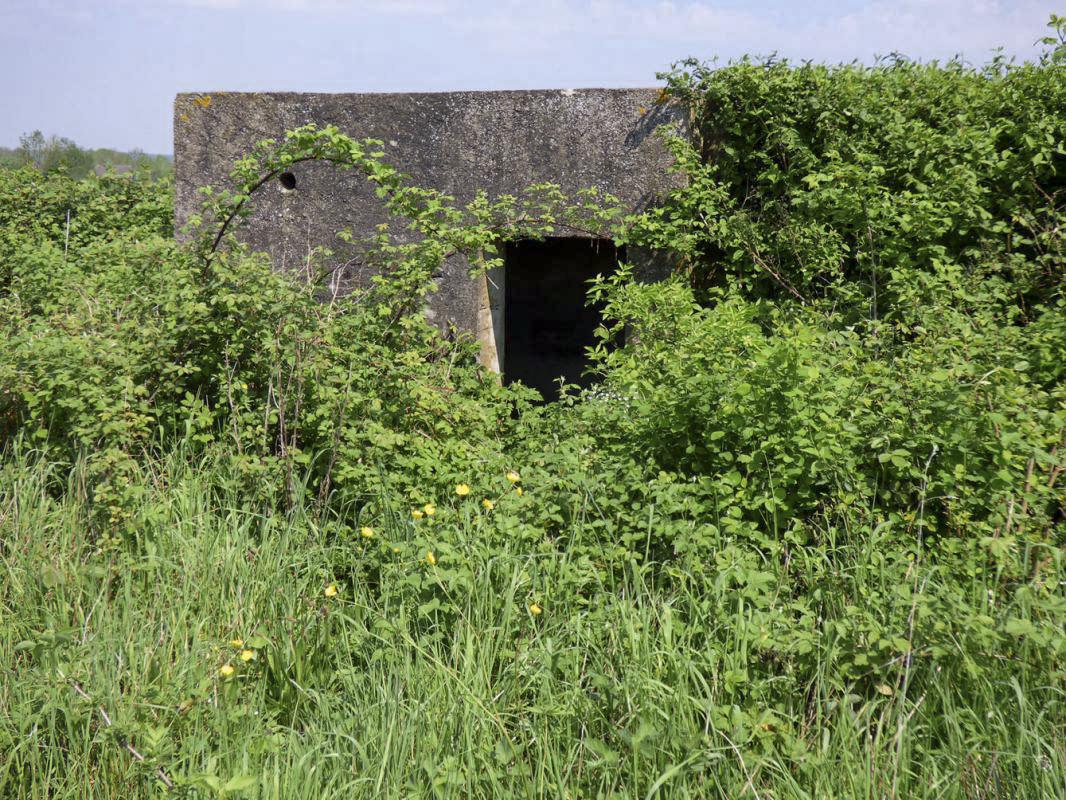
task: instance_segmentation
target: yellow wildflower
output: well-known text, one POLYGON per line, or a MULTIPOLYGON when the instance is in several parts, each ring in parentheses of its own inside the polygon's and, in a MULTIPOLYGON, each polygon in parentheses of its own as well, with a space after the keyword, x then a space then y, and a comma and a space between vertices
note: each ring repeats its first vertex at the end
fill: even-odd
POLYGON ((482 500, 482 506, 487 510, 491 511, 494 507, 494 503, 486 498, 482 500))
POLYGON ((231 676, 234 672, 234 667, 228 663, 219 668, 219 674, 227 678, 231 676))
POLYGON ((431 565, 431 566, 436 564, 436 559, 434 553, 431 551, 427 551, 426 558, 427 563, 431 565))
POLYGON ((423 510, 416 509, 411 512, 413 518, 417 520, 423 518, 424 514, 423 510))
POLYGON ((532 615, 538 615, 542 613, 542 609, 540 605, 536 603, 534 603, 529 606, 529 610, 532 615))
POLYGON ((515 494, 520 497, 524 495, 524 490, 520 487, 516 487, 515 490, 515 494))
POLYGON ((520 481, 520 474, 516 471, 513 470, 508 472, 506 476, 508 481, 512 483, 516 483, 520 481))
POLYGON ((255 659, 256 655, 255 651, 247 649, 240 652, 240 657, 242 661, 247 662, 255 659))
POLYGON ((331 583, 325 588, 324 593, 326 597, 333 597, 337 595, 338 591, 336 584, 331 583))
POLYGON ((426 504, 423 509, 426 516, 431 516, 435 514, 435 506, 432 504, 426 504))
POLYGON ((230 640, 230 645, 235 648, 239 648, 243 647, 244 643, 243 639, 237 638, 230 640))
POLYGON ((367 526, 363 526, 361 529, 361 533, 362 537, 367 538, 371 538, 375 535, 373 529, 367 526))
POLYGON ((456 494, 460 496, 465 496, 469 495, 471 490, 469 486, 465 484, 458 484, 455 488, 456 494))

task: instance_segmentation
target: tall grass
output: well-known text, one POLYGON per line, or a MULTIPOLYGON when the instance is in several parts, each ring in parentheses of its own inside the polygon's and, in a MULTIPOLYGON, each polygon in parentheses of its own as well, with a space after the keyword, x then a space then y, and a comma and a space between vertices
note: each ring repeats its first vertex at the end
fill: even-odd
MULTIPOLYGON (((856 604, 887 620, 894 614, 886 598, 951 596, 994 630, 1007 618, 1039 628, 1048 621, 1020 590, 1011 609, 989 601, 1004 596, 994 577, 972 580, 964 598, 938 565, 912 562, 901 570, 873 538, 848 540, 746 571, 739 561, 705 570, 635 561, 592 591, 566 595, 567 574, 584 568, 565 546, 531 553, 509 547, 481 553, 476 515, 440 515, 439 536, 465 543, 470 580, 408 548, 414 524, 396 515, 375 529, 369 545, 346 520, 316 518, 299 507, 285 518, 248 507, 227 491, 223 468, 209 460, 195 464, 179 451, 140 476, 146 488, 126 538, 91 538, 80 465, 64 480, 47 458, 24 447, 9 454, 0 472, 0 621, 0 797, 77 798, 182 796, 313 797, 799 797, 1034 798, 1066 795, 1063 672, 1020 651, 979 653, 980 630, 954 653, 912 650, 892 664, 870 664, 874 683, 853 671, 855 645, 836 634, 856 604), (767 622, 800 581, 820 595, 818 616, 797 618, 795 630, 772 629, 767 622), (766 638, 811 642, 808 656, 784 658, 766 638), (387 568, 368 569, 367 547, 401 550, 387 568)), ((571 535, 579 540, 595 519, 581 518, 571 535)), ((1061 586, 1028 589, 1061 595, 1061 586)), ((737 555, 724 540, 717 552, 737 555)))

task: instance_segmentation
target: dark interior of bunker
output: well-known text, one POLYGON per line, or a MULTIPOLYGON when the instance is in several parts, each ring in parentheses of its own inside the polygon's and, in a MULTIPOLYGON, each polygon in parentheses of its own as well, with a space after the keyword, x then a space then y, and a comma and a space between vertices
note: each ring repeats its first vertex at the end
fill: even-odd
POLYGON ((594 332, 601 320, 601 309, 589 306, 586 299, 589 281, 598 274, 610 275, 625 254, 609 240, 560 236, 541 241, 525 240, 509 243, 506 249, 505 349, 504 383, 519 382, 540 392, 545 401, 558 400, 559 376, 567 383, 587 387, 594 381, 584 374, 588 363, 585 350, 596 342, 594 332))

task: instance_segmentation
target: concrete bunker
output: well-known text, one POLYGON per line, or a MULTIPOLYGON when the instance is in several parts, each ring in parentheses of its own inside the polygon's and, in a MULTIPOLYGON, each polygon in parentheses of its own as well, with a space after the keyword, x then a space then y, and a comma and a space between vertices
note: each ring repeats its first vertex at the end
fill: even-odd
MULTIPOLYGON (((592 187, 615 197, 623 211, 637 211, 654 203, 681 179, 669 169, 673 157, 654 132, 662 124, 683 125, 679 111, 660 103, 658 89, 560 90, 400 94, 180 93, 174 107, 176 224, 179 230, 200 209, 200 187, 227 188, 233 163, 264 139, 281 139, 286 131, 307 124, 334 125, 353 138, 385 141, 386 159, 411 178, 411 184, 445 192, 463 206, 484 190, 491 198, 518 194, 533 184, 551 182, 569 196, 592 187)), ((509 382, 519 380, 553 397, 558 373, 569 382, 582 383, 583 357, 597 320, 597 310, 584 308, 584 292, 592 275, 612 271, 620 257, 627 257, 637 274, 654 275, 653 253, 616 252, 612 244, 561 230, 543 242, 513 242, 506 247, 503 272, 476 273, 462 256, 451 257, 443 266, 437 288, 427 299, 427 318, 444 330, 453 327, 478 338, 482 363, 509 382)), ((318 163, 305 163, 278 177, 277 188, 255 197, 252 214, 238 234, 250 247, 268 253, 277 269, 300 271, 313 248, 330 248, 338 265, 353 260, 336 232, 370 233, 387 220, 371 189, 360 176, 318 163)), ((370 277, 356 273, 350 277, 356 284, 370 277)))

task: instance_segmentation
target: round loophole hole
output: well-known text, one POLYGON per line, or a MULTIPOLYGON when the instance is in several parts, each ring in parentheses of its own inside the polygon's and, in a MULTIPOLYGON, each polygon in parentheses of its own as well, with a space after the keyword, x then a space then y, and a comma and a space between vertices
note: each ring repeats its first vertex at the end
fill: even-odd
POLYGON ((296 187, 296 176, 291 172, 284 172, 279 175, 278 179, 283 191, 293 191, 296 187))

